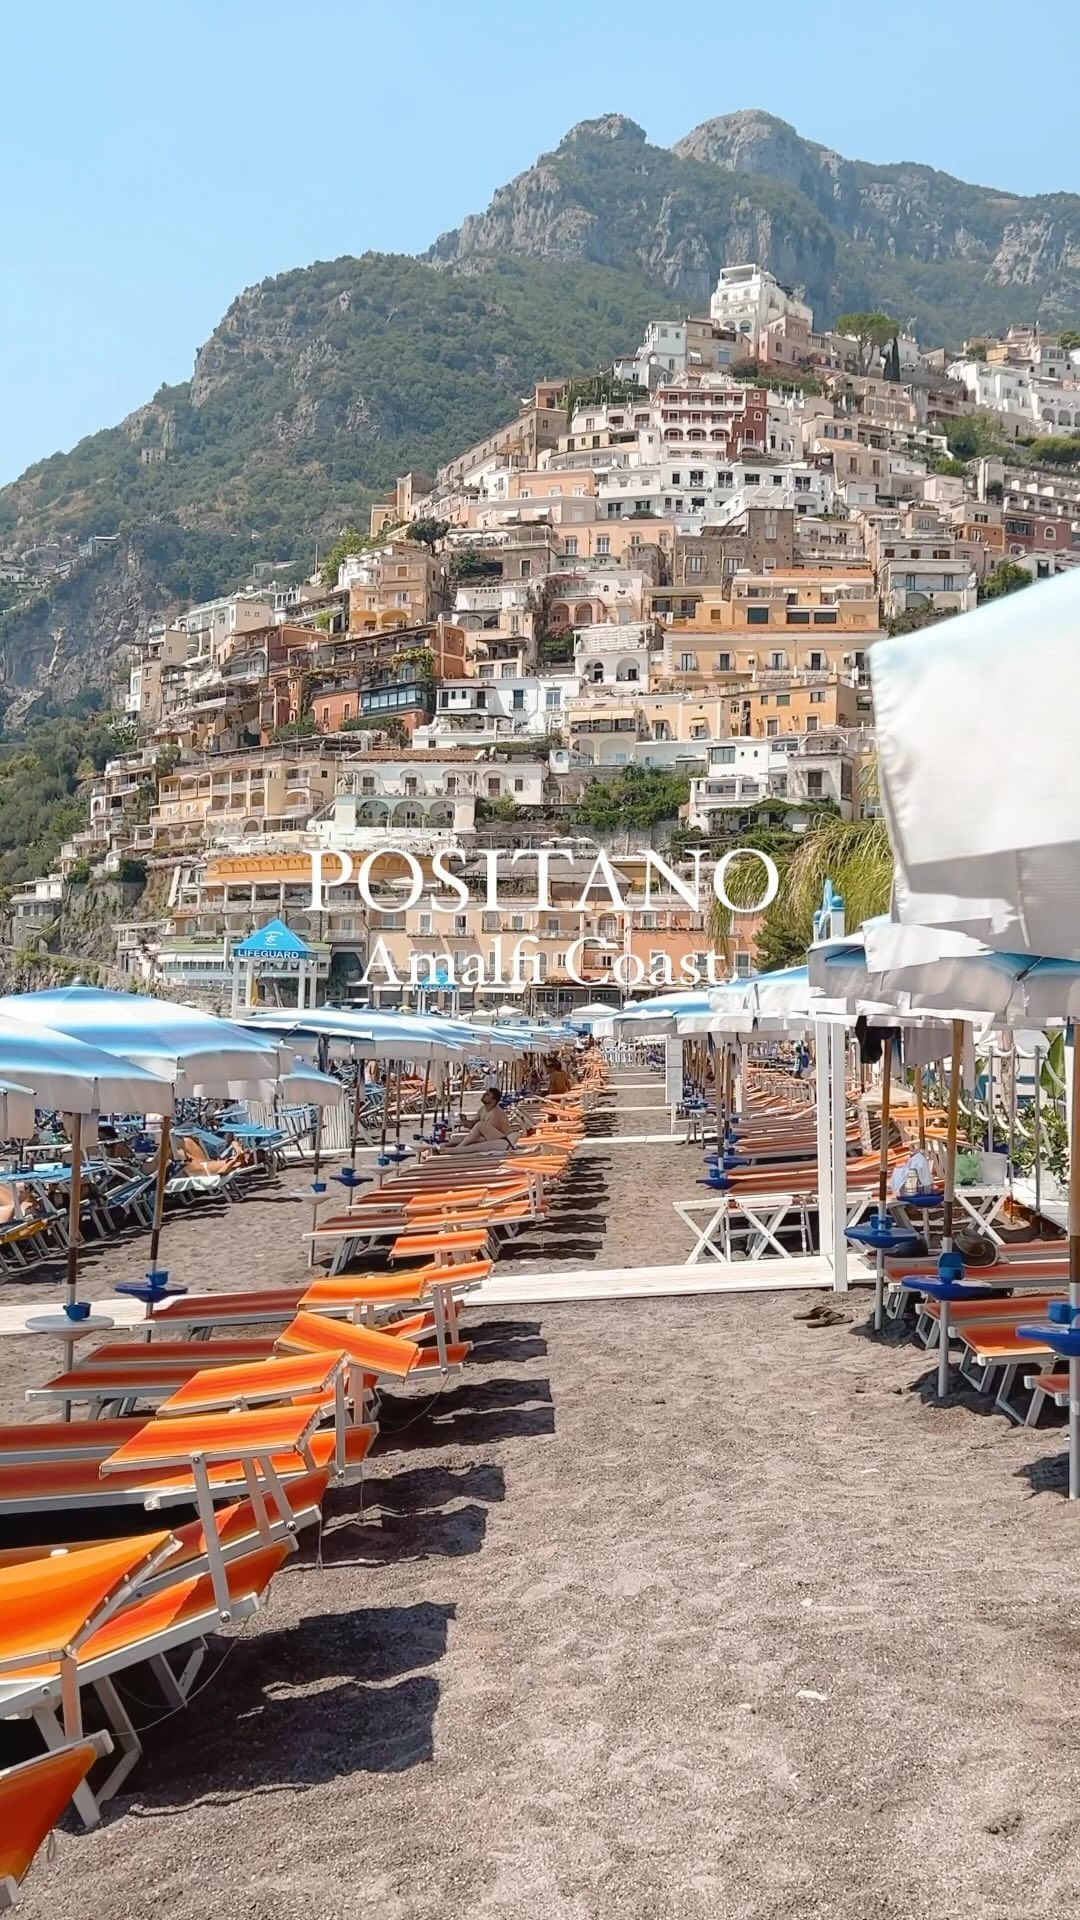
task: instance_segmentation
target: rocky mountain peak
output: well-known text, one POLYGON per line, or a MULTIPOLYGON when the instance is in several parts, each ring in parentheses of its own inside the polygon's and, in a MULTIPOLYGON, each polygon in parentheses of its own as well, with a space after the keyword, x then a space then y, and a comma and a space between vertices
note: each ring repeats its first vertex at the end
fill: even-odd
POLYGON ((647 138, 644 129, 628 117, 617 113, 612 113, 579 122, 571 128, 560 143, 560 148, 567 148, 587 139, 596 139, 644 144, 647 138))

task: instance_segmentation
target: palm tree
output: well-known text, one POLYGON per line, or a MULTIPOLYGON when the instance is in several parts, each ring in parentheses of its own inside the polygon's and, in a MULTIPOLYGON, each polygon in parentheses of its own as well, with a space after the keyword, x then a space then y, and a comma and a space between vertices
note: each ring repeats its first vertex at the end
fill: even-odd
POLYGON ((866 818, 853 821, 829 820, 807 835, 792 859, 783 884, 785 917, 806 933, 807 945, 812 937, 813 915, 820 905, 825 884, 828 880, 844 904, 846 926, 854 928, 867 918, 889 911, 894 861, 883 818, 866 818))

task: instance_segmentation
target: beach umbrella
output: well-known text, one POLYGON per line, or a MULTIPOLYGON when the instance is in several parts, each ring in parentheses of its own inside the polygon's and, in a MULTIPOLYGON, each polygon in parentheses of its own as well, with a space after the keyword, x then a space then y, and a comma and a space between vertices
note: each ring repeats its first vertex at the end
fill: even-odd
POLYGON ((325 1008, 298 1011, 262 1012, 243 1017, 242 1026, 256 1034, 273 1033, 286 1039, 337 1042, 347 1045, 357 1057, 384 1060, 408 1060, 443 1059, 461 1056, 462 1046, 436 1017, 379 1012, 366 1008, 357 1010, 325 1008))
POLYGON ((1080 959, 1080 794, 1072 727, 1054 719, 1075 712, 1080 698, 1080 570, 1074 569, 1031 590, 1011 594, 931 630, 884 640, 870 652, 881 797, 897 867, 896 916, 904 922, 953 926, 995 947, 1080 959))
POLYGON ((687 990, 662 994, 627 1006, 613 1016, 612 1024, 615 1037, 644 1038, 665 1037, 676 1032, 676 1023, 679 1018, 695 1014, 705 1014, 711 1010, 708 990, 687 990))
MULTIPOLYGON (((33 1018, 76 1041, 97 1047, 172 1084, 174 1098, 237 1097, 260 1085, 277 1082, 292 1067, 292 1052, 271 1039, 259 1040, 237 1025, 195 1009, 147 995, 121 993, 88 986, 75 986, 0 998, 0 1015, 33 1018)), ((162 1119, 150 1247, 150 1270, 155 1272, 163 1220, 173 1106, 171 1102, 162 1119)))
POLYGON ((171 1083, 131 1062, 28 1019, 15 1018, 9 1008, 36 996, 9 996, 0 1015, 0 1078, 33 1087, 38 1102, 71 1115, 72 1162, 69 1192, 69 1230, 67 1260, 67 1304, 72 1307, 76 1299, 81 1215, 82 1123, 84 1116, 121 1109, 168 1116, 174 1100, 171 1083))
POLYGON ((258 1038, 239 1025, 195 1009, 147 995, 116 992, 88 986, 75 986, 0 998, 0 1013, 29 1019, 114 1054, 172 1082, 176 1098, 237 1097, 254 1082, 275 1081, 292 1066, 291 1052, 269 1036, 258 1038))

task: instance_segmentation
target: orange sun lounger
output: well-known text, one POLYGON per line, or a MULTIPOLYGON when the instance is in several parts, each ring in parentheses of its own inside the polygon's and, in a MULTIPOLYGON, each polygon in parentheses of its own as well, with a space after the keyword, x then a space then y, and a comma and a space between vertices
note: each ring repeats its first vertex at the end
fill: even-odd
POLYGON ((80 1788, 98 1758, 113 1751, 110 1735, 101 1732, 25 1761, 0 1773, 0 1912, 16 1905, 19 1884, 23 1881, 38 1850, 80 1788))
MULTIPOLYGON (((211 1573, 167 1580, 143 1596, 138 1583, 161 1567, 175 1543, 170 1533, 157 1533, 0 1568, 0 1714, 33 1718, 50 1748, 82 1737, 81 1693, 91 1687, 97 1692, 121 1755, 97 1797, 106 1798, 124 1779, 142 1751, 138 1734, 114 1682, 116 1674, 145 1665, 157 1680, 170 1707, 185 1704, 201 1661, 207 1635, 250 1615, 290 1549, 287 1542, 261 1547, 228 1563, 221 1587, 211 1573), (178 1672, 168 1658, 175 1652, 185 1657, 178 1672)), ((84 1779, 71 1796, 86 1825, 94 1825, 99 1817, 97 1800, 84 1779)))

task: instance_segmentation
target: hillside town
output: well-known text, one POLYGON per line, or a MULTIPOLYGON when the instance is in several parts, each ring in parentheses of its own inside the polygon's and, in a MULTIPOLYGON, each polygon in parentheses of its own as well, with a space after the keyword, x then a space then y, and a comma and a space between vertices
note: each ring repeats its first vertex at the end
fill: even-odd
MULTIPOLYGON (((236 990, 236 950, 256 927, 280 919, 307 951, 319 994, 401 1004, 413 956, 453 987, 465 957, 490 955, 500 917, 472 904, 441 923, 419 905, 372 910, 346 882, 312 908, 311 852, 411 851, 423 866, 454 848, 468 872, 499 846, 524 852, 602 840, 629 891, 640 888, 645 849, 724 848, 764 824, 803 834, 824 814, 850 821, 875 807, 869 653, 880 637, 925 626, 1078 564, 1080 551, 1080 336, 1012 326, 1003 339, 969 342, 956 359, 922 345, 879 314, 847 316, 852 331, 817 332, 809 305, 755 263, 724 268, 705 316, 656 320, 625 358, 589 379, 546 378, 505 424, 431 475, 409 471, 302 586, 260 585, 193 607, 150 630, 133 651, 123 703, 127 745, 93 783, 86 826, 64 844, 56 869, 18 888, 10 903, 11 943, 19 953, 56 948, 64 898, 86 882, 135 878, 133 911, 110 926, 109 975, 223 1007, 236 990), (671 815, 644 827, 619 808, 636 781, 655 775, 671 815), (395 964, 384 980, 367 969, 376 939, 395 964)), ((655 976, 655 963, 705 957, 716 929, 674 892, 643 914, 581 904, 569 882, 541 908, 523 858, 513 933, 530 941, 537 1004, 554 1010, 655 976)), ((759 918, 743 914, 727 942, 730 970, 750 973, 759 918)))

